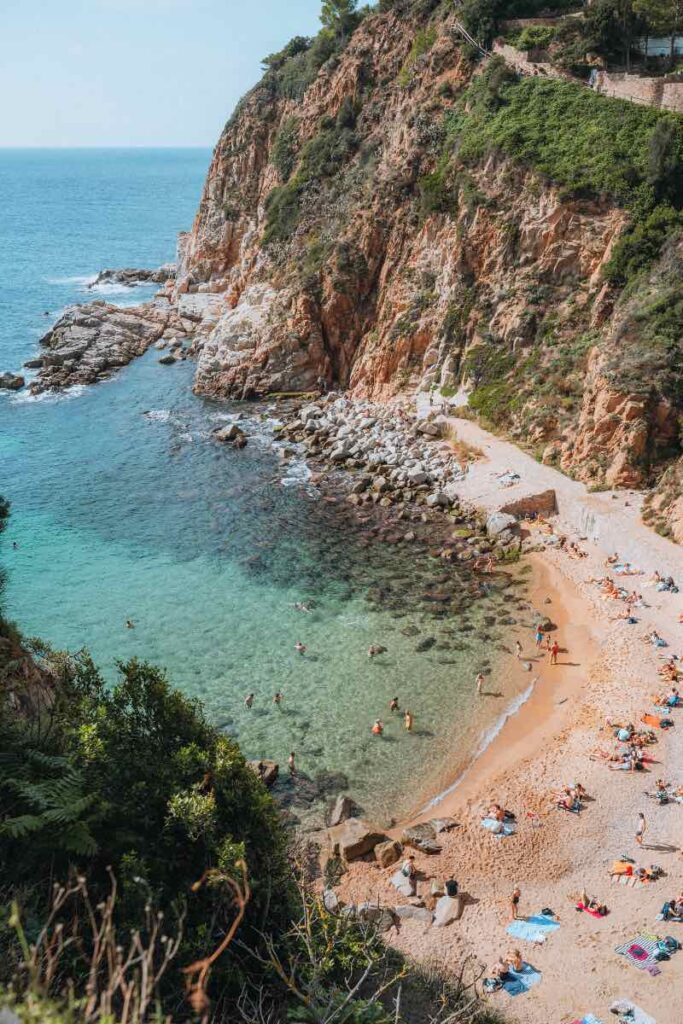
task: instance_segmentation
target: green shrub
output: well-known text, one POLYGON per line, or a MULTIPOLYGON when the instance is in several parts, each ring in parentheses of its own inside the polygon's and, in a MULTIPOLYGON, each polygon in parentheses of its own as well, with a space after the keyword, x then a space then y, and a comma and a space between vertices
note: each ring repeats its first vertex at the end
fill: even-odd
POLYGON ((277 135, 272 148, 271 160, 278 172, 283 183, 287 182, 294 168, 299 145, 299 138, 298 119, 294 116, 289 116, 283 123, 277 135))
POLYGON ((534 169, 575 196, 604 196, 623 205, 645 207, 654 205, 656 198, 650 171, 650 144, 662 118, 672 123, 678 148, 683 137, 683 119, 623 101, 604 98, 578 84, 538 78, 516 78, 497 60, 492 60, 484 72, 472 83, 465 97, 470 113, 453 122, 460 135, 460 155, 463 160, 477 160, 487 152, 496 150, 534 169))
POLYGON ((514 46, 523 51, 527 51, 535 49, 545 49, 553 39, 555 34, 555 29, 551 26, 545 26, 534 25, 523 28, 518 34, 512 36, 509 40, 514 46))
POLYGON ((675 231, 683 228, 683 215, 669 206, 658 206, 648 216, 631 224, 616 244, 611 257, 604 270, 605 278, 617 286, 624 286, 643 270, 650 266, 659 255, 666 240, 675 231))
POLYGON ((336 119, 323 118, 317 135, 308 141, 301 150, 297 172, 287 183, 272 190, 266 200, 266 225, 262 241, 266 244, 289 239, 296 230, 299 220, 301 199, 309 184, 335 176, 355 151, 358 144, 358 137, 352 126, 356 117, 354 105, 350 101, 342 103, 336 119))
POLYGON ((418 60, 431 49, 436 39, 436 30, 432 28, 428 28, 417 32, 410 50, 398 75, 398 82, 400 86, 404 88, 408 86, 412 78, 414 67, 418 60))

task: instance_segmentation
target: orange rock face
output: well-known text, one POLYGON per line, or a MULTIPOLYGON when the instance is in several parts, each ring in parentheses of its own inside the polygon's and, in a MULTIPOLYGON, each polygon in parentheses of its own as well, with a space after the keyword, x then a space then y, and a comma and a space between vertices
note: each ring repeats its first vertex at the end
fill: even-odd
POLYGON ((176 292, 212 292, 220 301, 219 316, 209 331, 195 337, 197 391, 216 396, 252 397, 276 391, 306 391, 323 379, 356 395, 382 399, 421 388, 477 389, 493 364, 508 389, 484 394, 486 415, 573 476, 611 486, 641 486, 649 479, 653 455, 666 451, 678 429, 678 411, 659 388, 644 389, 618 373, 619 351, 635 329, 614 290, 600 275, 627 220, 624 211, 604 203, 569 200, 534 173, 494 155, 458 169, 451 182, 447 211, 426 204, 422 182, 439 167, 445 119, 476 70, 462 53, 447 17, 435 24, 435 38, 425 54, 409 57, 419 24, 390 13, 367 16, 339 57, 328 60, 295 100, 267 77, 241 102, 217 144, 192 231, 182 240, 176 292), (271 228, 274 197, 282 201, 282 186, 296 213, 291 231, 265 244, 263 235, 271 228), (286 135, 293 139, 289 169, 279 159, 286 135), (339 151, 322 150, 339 142, 339 151))

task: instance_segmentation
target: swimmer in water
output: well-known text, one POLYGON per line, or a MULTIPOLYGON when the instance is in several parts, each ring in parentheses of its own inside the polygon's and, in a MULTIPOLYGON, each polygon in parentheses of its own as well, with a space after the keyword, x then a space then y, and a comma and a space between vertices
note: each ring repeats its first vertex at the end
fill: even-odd
POLYGON ((128 619, 127 621, 126 619, 126 628, 130 629, 134 629, 135 625, 132 620, 128 619))
POLYGON ((301 655, 305 654, 307 647, 301 641, 297 641, 295 645, 295 650, 301 655))
POLYGON ((273 703, 278 706, 282 703, 283 695, 279 690, 274 696, 273 699, 273 703))

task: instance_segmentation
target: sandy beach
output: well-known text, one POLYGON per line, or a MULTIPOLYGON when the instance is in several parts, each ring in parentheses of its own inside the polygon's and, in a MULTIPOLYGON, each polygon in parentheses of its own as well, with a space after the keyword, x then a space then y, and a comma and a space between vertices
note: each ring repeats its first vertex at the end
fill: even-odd
MULTIPOLYGON (((417 851, 418 895, 429 893, 431 879, 457 878, 464 897, 461 918, 442 929, 407 919, 387 933, 389 942, 418 959, 454 967, 468 951, 488 967, 513 947, 543 975, 539 983, 514 999, 502 991, 490 997, 509 1017, 523 1024, 565 1024, 591 1012, 601 1021, 612 1019, 608 1008, 614 999, 629 998, 661 1024, 678 1024, 683 990, 683 950, 660 964, 661 972, 654 977, 615 952, 616 947, 646 933, 683 938, 683 925, 656 920, 663 903, 683 891, 683 804, 660 805, 645 795, 659 777, 676 786, 683 784, 683 709, 670 712, 677 727, 659 733, 659 742, 647 750, 656 761, 644 772, 611 771, 604 760, 589 756, 595 748, 612 749, 614 739, 605 719, 638 723, 642 714, 654 711, 651 695, 669 689, 657 672, 661 654, 680 654, 683 595, 658 591, 646 582, 654 569, 683 581, 683 551, 649 531, 637 518, 638 503, 623 494, 580 495, 577 484, 472 424, 453 421, 485 453, 466 483, 469 499, 477 500, 477 473, 482 505, 489 508, 516 497, 515 492, 482 494, 481 481, 507 468, 520 473, 522 491, 529 462, 534 471, 533 486, 557 489, 559 513, 551 519, 553 530, 577 542, 586 557, 578 558, 545 543, 547 532, 531 525, 531 536, 542 550, 529 556, 533 567, 531 604, 552 618, 562 650, 555 666, 535 650, 533 629, 519 624, 516 635, 538 678, 533 694, 454 788, 420 817, 453 815, 459 827, 439 837, 443 852, 430 856, 417 851), (516 884, 521 890, 520 917, 530 916, 547 907, 557 913, 561 926, 540 945, 508 936, 509 898, 516 884), (636 624, 618 618, 626 602, 607 598, 590 579, 607 575, 642 594, 646 607, 635 609, 636 624), (641 867, 661 866, 664 878, 635 887, 610 880, 609 867, 624 854, 641 867), (482 812, 493 799, 516 814, 517 832, 508 838, 496 838, 481 827, 482 812), (590 794, 580 815, 558 809, 552 796, 558 787, 577 781, 590 794), (576 523, 577 502, 601 501, 598 537, 588 540, 576 523), (618 579, 603 563, 614 550, 612 525, 621 542, 618 551, 643 573, 618 579), (575 909, 576 896, 584 889, 609 907, 608 917, 594 918, 575 909), (670 645, 661 651, 641 638, 654 628, 670 645), (647 828, 642 849, 635 842, 638 812, 646 814, 647 828), (565 481, 573 500, 563 506, 561 494, 565 481)), ((348 903, 371 899, 391 907, 405 901, 388 882, 395 869, 361 861, 350 864, 338 892, 348 903)), ((487 681, 482 699, 504 702, 492 679, 487 681)))

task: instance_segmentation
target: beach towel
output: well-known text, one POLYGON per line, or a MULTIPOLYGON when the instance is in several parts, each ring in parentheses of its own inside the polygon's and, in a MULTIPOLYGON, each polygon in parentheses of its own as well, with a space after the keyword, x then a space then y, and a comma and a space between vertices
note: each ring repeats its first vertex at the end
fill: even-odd
POLYGON ((514 996, 527 992, 532 987, 541 981, 542 974, 525 961, 521 971, 516 971, 512 968, 508 968, 507 979, 503 983, 503 987, 509 995, 514 996))
POLYGON ((510 836, 515 833, 515 826, 512 824, 499 822, 494 819, 486 818, 481 821, 482 826, 494 834, 497 838, 510 836))
POLYGON ((634 864, 627 861, 621 861, 617 860, 611 866, 608 872, 612 875, 625 875, 632 876, 634 869, 634 864))
POLYGON ((516 938, 537 943, 545 942, 547 936, 558 929, 561 925, 553 918, 542 914, 538 914, 525 919, 515 920, 507 927, 507 933, 516 938))
POLYGON ((618 999, 610 1005, 610 1012, 618 1014, 619 1024, 651 1024, 656 1024, 656 1020, 628 999, 618 999))
POLYGON ((581 1018, 577 1018, 569 1024, 603 1024, 603 1022, 592 1014, 589 1013, 581 1018))
POLYGON ((578 909, 588 914, 593 917, 598 919, 602 919, 608 915, 604 914, 601 914, 596 910, 589 908, 579 901, 576 905, 578 909))
POLYGON ((642 970, 646 970, 653 976, 661 973, 654 954, 658 949, 657 939, 650 936, 640 935, 635 939, 615 948, 615 952, 623 956, 634 966, 642 970))

